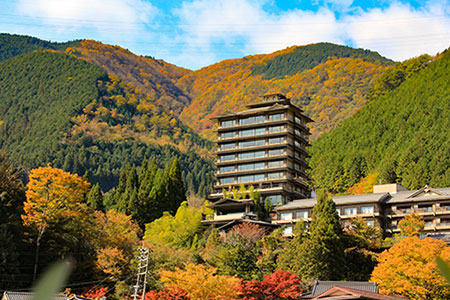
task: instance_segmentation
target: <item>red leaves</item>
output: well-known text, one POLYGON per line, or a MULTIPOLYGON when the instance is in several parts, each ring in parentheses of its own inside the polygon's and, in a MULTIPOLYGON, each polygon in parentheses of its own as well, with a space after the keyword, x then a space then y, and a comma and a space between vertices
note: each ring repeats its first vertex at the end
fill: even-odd
POLYGON ((242 299, 247 300, 268 300, 291 299, 297 299, 303 291, 300 289, 300 280, 296 274, 281 270, 278 270, 271 275, 265 276, 264 280, 260 281, 255 280, 244 282, 241 286, 242 299))
POLYGON ((189 300, 190 298, 185 290, 178 288, 173 288, 169 290, 166 290, 168 289, 161 291, 150 291, 146 293, 145 300, 189 300))

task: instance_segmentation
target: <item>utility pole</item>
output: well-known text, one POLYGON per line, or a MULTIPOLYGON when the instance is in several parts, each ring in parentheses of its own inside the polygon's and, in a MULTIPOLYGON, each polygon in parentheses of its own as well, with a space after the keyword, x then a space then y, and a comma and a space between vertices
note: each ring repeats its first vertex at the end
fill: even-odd
POLYGON ((133 286, 134 290, 133 300, 145 300, 146 287, 147 281, 147 275, 149 259, 150 250, 146 247, 145 248, 144 243, 142 243, 142 246, 138 249, 139 253, 138 252, 137 258, 139 261, 139 266, 137 272, 137 278, 136 285, 133 286), (138 295, 140 291, 141 292, 141 296, 139 299, 138 295))

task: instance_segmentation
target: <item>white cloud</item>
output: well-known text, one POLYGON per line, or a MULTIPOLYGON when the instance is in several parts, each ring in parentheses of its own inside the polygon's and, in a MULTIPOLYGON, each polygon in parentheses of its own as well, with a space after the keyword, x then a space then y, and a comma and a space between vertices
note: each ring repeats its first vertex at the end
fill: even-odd
POLYGON ((332 11, 324 8, 317 12, 298 10, 287 11, 279 15, 273 15, 263 10, 263 5, 268 1, 236 0, 195 0, 191 2, 184 2, 181 8, 174 11, 180 20, 180 27, 183 31, 182 35, 178 36, 178 40, 185 45, 185 49, 179 55, 184 57, 190 52, 204 53, 199 64, 208 64, 217 59, 217 55, 224 54, 220 51, 230 51, 226 49, 213 50, 214 43, 221 43, 225 45, 239 47, 240 54, 261 53, 267 53, 282 49, 288 46, 306 44, 316 42, 327 41, 342 43, 339 26, 332 11))
POLYGON ((157 10, 149 3, 142 0, 36 0, 32 1, 28 0, 19 0, 17 4, 17 11, 29 17, 35 18, 45 24, 51 25, 59 31, 76 30, 88 28, 93 29, 100 33, 107 35, 130 34, 143 29, 143 24, 150 22, 157 10))
POLYGON ((379 9, 373 9, 367 12, 360 11, 358 15, 345 17, 345 31, 349 38, 353 40, 356 47, 368 48, 395 60, 402 60, 426 53, 431 54, 435 54, 449 47, 450 45, 450 18, 448 15, 448 3, 446 2, 434 3, 429 2, 426 6, 420 9, 415 9, 408 5, 396 3, 383 10, 379 9), (447 15, 444 13, 447 9, 447 15))

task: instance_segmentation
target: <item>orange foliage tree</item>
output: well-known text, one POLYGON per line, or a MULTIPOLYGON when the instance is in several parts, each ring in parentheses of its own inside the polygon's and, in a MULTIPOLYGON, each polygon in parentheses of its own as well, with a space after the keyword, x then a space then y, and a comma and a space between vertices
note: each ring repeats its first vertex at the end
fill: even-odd
POLYGON ((105 214, 99 211, 94 212, 98 231, 98 235, 96 248, 97 254, 97 259, 96 263, 97 267, 105 273, 110 274, 113 278, 117 279, 131 270, 128 269, 128 263, 134 256, 134 251, 137 247, 139 243, 138 232, 139 234, 139 227, 135 222, 131 220, 131 217, 113 210, 110 210, 105 214))
POLYGON ((438 270, 436 263, 436 257, 439 256, 446 261, 450 262, 450 249, 445 242, 430 238, 420 239, 417 237, 407 237, 396 244, 391 248, 381 253, 378 259, 379 263, 372 273, 371 281, 378 282, 381 294, 393 294, 402 295, 414 299, 435 299, 437 300, 450 298, 450 287, 438 270))
POLYGON ((423 233, 424 227, 424 222, 421 216, 418 215, 414 213, 409 214, 411 215, 406 216, 401 220, 399 221, 398 226, 400 230, 400 236, 417 236, 423 233))
POLYGON ((31 170, 26 193, 27 200, 24 204, 24 210, 25 214, 21 216, 25 226, 29 226, 37 230, 36 239, 36 247, 34 273, 34 279, 36 278, 37 268, 39 257, 39 252, 40 242, 46 230, 51 223, 62 217, 69 216, 77 217, 83 215, 86 210, 86 206, 82 202, 89 189, 89 184, 83 181, 78 175, 68 173, 56 168, 46 167, 42 167, 31 170))
POLYGON ((239 292, 240 279, 234 277, 221 275, 217 275, 215 267, 210 267, 203 265, 197 265, 190 263, 185 266, 185 269, 177 268, 173 271, 169 271, 165 270, 161 271, 161 280, 169 291, 180 289, 186 291, 191 300, 216 300, 237 299, 239 292))
POLYGON ((357 183, 350 188, 348 190, 349 193, 353 195, 363 194, 372 193, 373 191, 373 186, 376 185, 378 176, 379 176, 379 173, 375 173, 371 174, 366 177, 363 178, 357 183))

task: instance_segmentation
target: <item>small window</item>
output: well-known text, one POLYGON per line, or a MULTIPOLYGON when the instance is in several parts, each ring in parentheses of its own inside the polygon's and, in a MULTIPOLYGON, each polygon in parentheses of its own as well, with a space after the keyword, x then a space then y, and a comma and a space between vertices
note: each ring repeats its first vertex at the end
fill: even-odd
POLYGON ((344 208, 343 213, 345 215, 356 215, 357 213, 357 209, 353 207, 346 207, 348 208, 344 208))
POLYGON ((284 173, 282 172, 276 172, 272 173, 268 173, 268 180, 279 179, 283 178, 284 177, 284 173))
POLYGON ((271 195, 266 197, 270 202, 272 205, 281 204, 283 200, 283 196, 281 195, 271 195))
POLYGON ((428 219, 424 220, 424 223, 425 227, 429 227, 433 226, 433 220, 431 219, 428 219))
POLYGON ((283 231, 283 234, 288 235, 289 235, 293 233, 293 226, 286 226, 283 231))
POLYGON ((220 167, 220 172, 223 173, 229 172, 233 172, 235 171, 235 167, 233 166, 226 166, 224 167, 220 167))
POLYGON ((374 212, 374 206, 363 206, 359 209, 361 210, 361 214, 375 213, 374 212))
POLYGON ((283 167, 284 165, 284 160, 278 160, 276 161, 272 161, 268 162, 268 168, 283 167))
POLYGON ((409 206, 398 206, 397 208, 400 212, 405 213, 410 213, 411 211, 411 207, 409 206))
POLYGON ((341 215, 341 212, 339 208, 337 208, 336 211, 338 215, 341 215))
POLYGON ((269 132, 272 133, 276 132, 280 132, 284 130, 284 126, 280 125, 282 126, 273 126, 269 127, 269 132))
POLYGON ((220 136, 222 139, 227 138, 231 138, 235 137, 236 133, 233 131, 231 132, 225 132, 220 134, 220 136))
POLYGON ((285 137, 280 137, 276 138, 270 138, 268 142, 270 143, 268 144, 277 144, 285 142, 285 137))
POLYGON ((368 226, 373 227, 375 224, 374 220, 367 220, 366 223, 368 226))
POLYGON ((235 126, 236 122, 236 120, 229 120, 225 121, 222 121, 221 124, 222 127, 228 127, 235 126))
POLYGON ((249 152, 239 153, 238 157, 239 157, 240 160, 249 159, 265 157, 265 151, 255 151, 253 152, 249 152))
POLYGON ((234 183, 234 177, 224 177, 226 178, 221 178, 220 180, 220 184, 227 184, 234 183))
POLYGON ((265 164, 263 163, 253 163, 251 164, 243 164, 238 166, 238 170, 241 171, 254 170, 259 169, 263 169, 265 168, 265 164))
POLYGON ((295 213, 296 217, 294 218, 299 219, 307 219, 308 217, 308 211, 306 210, 304 211, 298 211, 295 213))
POLYGON ((235 158, 235 154, 230 154, 228 155, 221 155, 220 157, 220 161, 226 161, 235 160, 236 156, 235 158))
POLYGON ((254 175, 239 176, 238 178, 238 182, 240 183, 249 182, 260 181, 264 181, 264 174, 256 174, 254 175))
POLYGON ((225 143, 227 144, 222 144, 220 145, 220 149, 223 150, 232 149, 236 147, 236 143, 225 143))
POLYGON ((261 146, 265 145, 265 140, 263 139, 259 139, 261 140, 244 141, 239 143, 239 148, 245 148, 250 147, 261 146))
POLYGON ((275 156, 284 154, 284 149, 272 149, 274 150, 269 150, 269 156, 275 156))
POLYGON ((280 220, 292 220, 292 212, 284 212, 280 214, 280 220))
POLYGON ((266 121, 266 120, 265 116, 252 116, 254 117, 250 117, 244 118, 239 120, 239 124, 242 125, 246 125, 258 123, 262 123, 266 121))
POLYGON ((281 114, 277 114, 269 115, 269 120, 272 121, 276 121, 284 119, 284 113, 279 113, 281 114))

